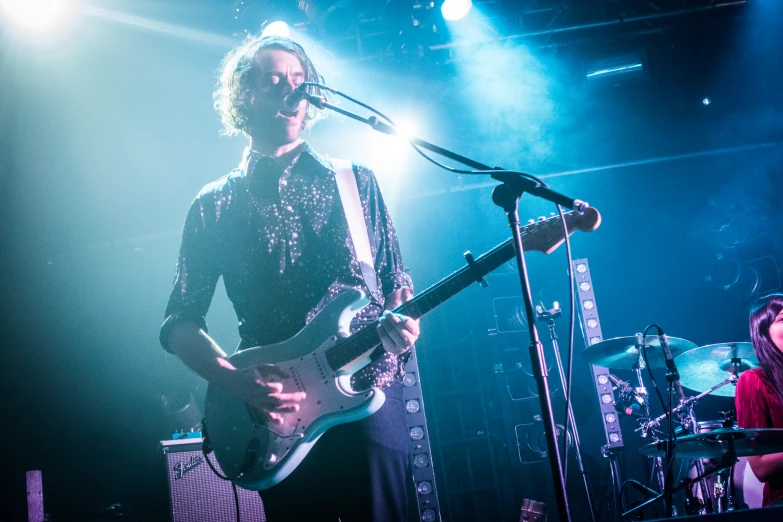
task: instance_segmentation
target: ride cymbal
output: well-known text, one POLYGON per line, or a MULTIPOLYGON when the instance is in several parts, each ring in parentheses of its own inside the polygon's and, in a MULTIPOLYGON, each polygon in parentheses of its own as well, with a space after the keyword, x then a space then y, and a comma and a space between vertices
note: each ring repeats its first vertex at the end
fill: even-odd
MULTIPOLYGON (((675 357, 675 362, 680 375, 680 381, 683 387, 702 393, 735 373, 735 361, 736 363, 736 375, 739 376, 743 372, 758 367, 759 362, 751 343, 747 342, 728 342, 709 345, 698 347, 675 357)), ((725 386, 714 391, 711 395, 726 397, 735 397, 735 386, 725 386)))
MULTIPOLYGON (((635 335, 630 337, 621 337, 605 340, 592 345, 582 352, 582 358, 592 364, 618 370, 628 370, 633 369, 640 359, 641 345, 635 335)), ((665 359, 658 335, 646 336, 645 342, 647 359, 651 368, 665 368, 665 359)), ((674 358, 697 347, 695 343, 679 338, 667 336, 670 349, 674 358)))

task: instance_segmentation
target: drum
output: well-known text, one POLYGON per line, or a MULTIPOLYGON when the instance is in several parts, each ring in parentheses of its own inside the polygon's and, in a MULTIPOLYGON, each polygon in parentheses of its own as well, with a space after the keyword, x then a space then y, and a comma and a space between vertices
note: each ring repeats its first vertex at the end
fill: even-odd
POLYGON ((735 487, 735 506, 740 506, 745 505, 750 509, 762 507, 764 483, 759 481, 753 472, 748 462, 747 457, 739 457, 739 462, 735 465, 733 475, 735 487))
MULTIPOLYGON (((728 497, 731 496, 735 509, 760 508, 762 503, 763 485, 756 477, 750 467, 746 457, 740 457, 732 470, 726 470, 718 474, 707 477, 704 481, 712 502, 713 512, 721 512, 726 511, 728 504, 728 497)), ((697 459, 682 460, 680 479, 686 476, 693 478, 698 477, 697 464, 697 459)), ((716 429, 726 427, 723 420, 714 420, 698 422, 699 433, 707 433, 716 429)), ((699 459, 706 473, 721 467, 721 461, 717 459, 699 459)), ((693 494, 706 503, 705 497, 701 491, 701 487, 698 482, 693 489, 693 494)), ((676 430, 677 435, 684 435, 682 428, 676 430)))

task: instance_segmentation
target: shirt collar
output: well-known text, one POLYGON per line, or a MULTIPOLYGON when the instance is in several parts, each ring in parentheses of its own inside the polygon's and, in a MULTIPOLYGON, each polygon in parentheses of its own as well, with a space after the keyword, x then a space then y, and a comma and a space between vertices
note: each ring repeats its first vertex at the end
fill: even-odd
MULTIPOLYGON (((258 162, 261 158, 270 157, 254 150, 247 146, 244 150, 242 158, 239 167, 246 175, 253 172, 258 162)), ((305 158, 314 160, 327 171, 333 171, 332 164, 328 159, 314 151, 310 145, 305 140, 297 147, 301 149, 300 163, 305 158)))

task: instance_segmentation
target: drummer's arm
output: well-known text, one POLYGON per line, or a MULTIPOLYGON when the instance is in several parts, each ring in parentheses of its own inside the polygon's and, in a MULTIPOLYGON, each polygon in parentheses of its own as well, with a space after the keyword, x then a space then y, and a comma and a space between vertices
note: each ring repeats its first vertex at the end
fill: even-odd
MULTIPOLYGON (((749 371, 742 374, 737 383, 735 401, 737 416, 737 423, 740 428, 756 429, 769 427, 767 418, 770 406, 765 397, 767 391, 765 386, 754 372, 749 371)), ((760 482, 766 482, 772 479, 783 477, 783 453, 775 453, 748 457, 749 466, 760 482)))
POLYGON ((760 482, 767 482, 772 479, 777 478, 783 478, 783 453, 776 453, 767 455, 753 456, 748 457, 748 461, 753 472, 760 482))

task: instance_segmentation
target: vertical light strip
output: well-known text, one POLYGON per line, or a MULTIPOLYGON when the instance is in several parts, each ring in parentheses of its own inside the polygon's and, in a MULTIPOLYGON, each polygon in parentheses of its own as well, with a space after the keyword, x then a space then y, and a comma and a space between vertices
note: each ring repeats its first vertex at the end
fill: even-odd
MULTIPOLYGON (((578 299, 582 330, 586 346, 590 346, 603 340, 593 284, 587 259, 578 259, 573 261, 573 267, 578 299)), ((614 394, 612 384, 608 377, 609 369, 591 364, 591 369, 598 400, 607 443, 603 450, 622 448, 624 445, 618 416, 615 406, 614 394)))
POLYGON ((406 418, 409 437, 409 449, 414 485, 420 518, 422 522, 439 522, 441 519, 436 487, 432 456, 424 408, 418 363, 416 357, 415 349, 411 349, 411 356, 405 366, 405 374, 403 378, 403 399, 406 411, 406 418))

